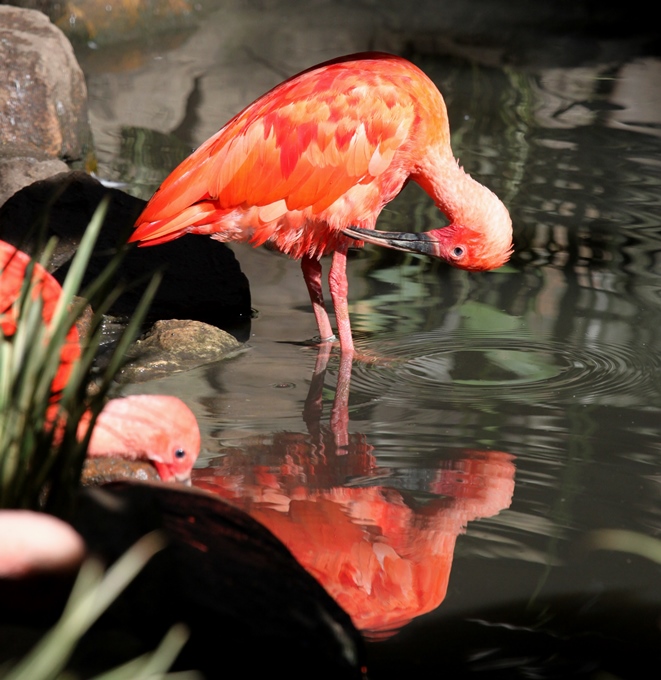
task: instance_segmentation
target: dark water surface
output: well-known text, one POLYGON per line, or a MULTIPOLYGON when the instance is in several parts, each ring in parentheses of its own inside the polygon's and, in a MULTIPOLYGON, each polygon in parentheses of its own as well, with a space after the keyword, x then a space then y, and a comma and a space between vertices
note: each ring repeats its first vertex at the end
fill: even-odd
MULTIPOLYGON (((661 652, 661 565, 637 553, 626 530, 643 539, 659 537, 661 526, 661 61, 640 56, 594 58, 578 65, 499 68, 450 56, 412 56, 440 87, 449 105, 455 153, 469 172, 496 191, 511 209, 517 250, 510 264, 495 272, 470 274, 428 260, 369 247, 349 260, 350 310, 358 350, 384 359, 375 363, 341 364, 339 356, 303 344, 316 330, 298 265, 277 254, 241 246, 234 249, 250 282, 255 310, 248 350, 234 359, 131 389, 135 392, 169 392, 184 398, 198 414, 205 441, 194 482, 242 505, 274 531, 351 614, 370 639, 371 677, 458 676, 481 672, 494 677, 657 677, 661 652), (643 660, 656 667, 649 674, 634 670, 643 660)), ((244 105, 286 75, 333 55, 369 47, 335 34, 334 42, 295 42, 257 53, 204 50, 205 28, 161 48, 152 44, 122 66, 111 49, 79 51, 88 79, 102 178, 128 182, 127 190, 147 198, 177 161, 244 105)), ((429 230, 445 223, 428 198, 411 185, 382 213, 380 229, 429 230)), ((208 18, 220 33, 223 14, 208 18)))

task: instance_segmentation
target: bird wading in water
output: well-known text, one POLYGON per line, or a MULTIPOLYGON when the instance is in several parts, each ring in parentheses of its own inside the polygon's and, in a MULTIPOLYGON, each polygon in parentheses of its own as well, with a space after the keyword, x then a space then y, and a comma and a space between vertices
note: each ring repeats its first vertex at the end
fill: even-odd
POLYGON ((300 259, 322 342, 336 340, 323 302, 320 257, 333 253, 329 284, 342 352, 354 352, 347 302, 346 256, 349 246, 370 243, 441 258, 456 267, 474 271, 494 269, 506 263, 512 251, 512 226, 508 211, 496 195, 465 173, 453 156, 445 102, 435 85, 421 70, 405 59, 388 54, 370 53, 348 56, 320 64, 286 80, 248 106, 194 152, 167 177, 142 212, 130 240, 147 246, 170 241, 188 233, 205 234, 221 242, 242 241, 258 246, 267 243, 293 258, 300 259), (426 191, 451 224, 425 233, 382 232, 374 230, 378 215, 410 178, 426 191))

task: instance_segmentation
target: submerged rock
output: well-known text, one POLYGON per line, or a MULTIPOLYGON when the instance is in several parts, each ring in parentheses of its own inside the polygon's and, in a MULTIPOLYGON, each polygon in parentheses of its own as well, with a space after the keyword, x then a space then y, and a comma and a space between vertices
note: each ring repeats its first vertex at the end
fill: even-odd
POLYGON ((115 481, 124 481, 130 479, 141 481, 160 481, 160 476, 151 462, 140 460, 128 460, 119 456, 106 458, 98 457, 85 459, 80 482, 84 486, 96 486, 115 481))
POLYGON ((234 354, 242 348, 242 344, 227 332, 210 325, 198 321, 180 320, 164 320, 156 322, 148 333, 129 349, 129 361, 121 370, 116 379, 121 383, 137 383, 160 378, 173 373, 191 369, 203 364, 220 360, 234 354))

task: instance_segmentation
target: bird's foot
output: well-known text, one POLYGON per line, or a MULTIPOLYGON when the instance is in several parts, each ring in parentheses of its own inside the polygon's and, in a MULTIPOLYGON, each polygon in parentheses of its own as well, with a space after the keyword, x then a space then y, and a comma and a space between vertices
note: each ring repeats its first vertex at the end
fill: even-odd
POLYGON ((327 344, 332 344, 338 342, 337 336, 333 334, 326 338, 322 338, 318 335, 302 343, 309 346, 323 346, 327 344))
POLYGON ((315 347, 329 357, 338 354, 343 358, 348 358, 352 361, 358 362, 366 365, 383 366, 388 366, 402 362, 401 358, 379 355, 366 351, 358 349, 353 346, 349 349, 342 347, 342 344, 335 335, 323 339, 318 335, 304 342, 304 346, 315 347))
POLYGON ((386 356, 373 354, 369 352, 354 350, 353 355, 353 362, 359 362, 366 365, 383 366, 389 366, 401 362, 401 359, 393 357, 388 357, 386 356))

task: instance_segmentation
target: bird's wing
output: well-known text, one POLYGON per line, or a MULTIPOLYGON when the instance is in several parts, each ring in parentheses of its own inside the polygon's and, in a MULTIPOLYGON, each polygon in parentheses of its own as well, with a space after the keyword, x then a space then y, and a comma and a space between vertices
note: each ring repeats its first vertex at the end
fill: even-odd
POLYGON ((416 118, 414 103, 410 97, 402 97, 402 87, 371 72, 366 80, 365 74, 341 71, 326 80, 317 72, 285 82, 240 113, 175 169, 148 204, 137 223, 169 220, 194 204, 211 200, 217 209, 227 210, 264 205, 263 219, 292 210, 310 209, 314 215, 328 207, 354 185, 372 181, 388 168, 396 152, 406 141, 416 118))

